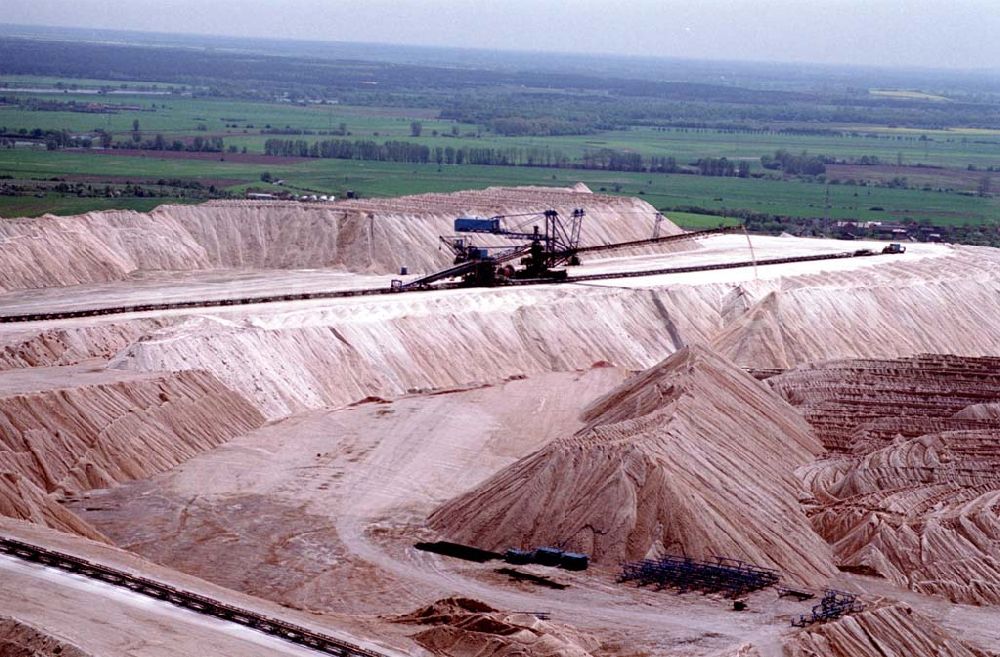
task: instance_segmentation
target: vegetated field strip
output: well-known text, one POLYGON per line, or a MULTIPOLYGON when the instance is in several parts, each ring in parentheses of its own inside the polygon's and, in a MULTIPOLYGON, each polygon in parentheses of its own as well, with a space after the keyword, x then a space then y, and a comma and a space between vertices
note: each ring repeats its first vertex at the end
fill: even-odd
MULTIPOLYGON (((641 127, 592 134, 548 137, 504 137, 482 131, 479 137, 457 139, 447 136, 457 124, 461 134, 477 133, 476 126, 431 118, 438 110, 425 108, 361 107, 334 105, 296 105, 285 103, 176 96, 117 95, 101 96, 74 93, 22 94, 0 90, 0 95, 66 102, 137 105, 147 108, 155 104, 155 111, 124 111, 112 114, 69 112, 30 111, 14 106, 0 106, 0 126, 12 131, 37 128, 88 133, 98 128, 119 134, 131 132, 133 120, 139 120, 142 133, 161 133, 168 137, 203 135, 222 135, 228 144, 260 153, 267 138, 303 139, 308 142, 336 137, 321 135, 262 135, 257 132, 269 124, 272 129, 333 130, 345 123, 352 139, 404 139, 434 147, 461 146, 505 148, 548 147, 576 159, 589 150, 608 149, 675 158, 683 164, 705 157, 724 157, 751 160, 757 169, 758 158, 779 148, 821 154, 843 159, 875 156, 894 165, 900 157, 905 164, 919 163, 963 168, 971 164, 981 168, 1000 165, 1000 134, 985 132, 978 133, 956 130, 904 130, 873 126, 821 126, 859 132, 857 136, 805 135, 771 132, 755 133, 686 128, 659 130, 641 127), (424 128, 421 137, 410 136, 410 121, 419 120, 424 128), (225 124, 237 124, 239 128, 227 128, 225 124), (925 134, 929 141, 919 141, 925 134)), ((64 84, 76 82, 65 78, 64 84)))
MULTIPOLYGON (((364 108, 336 105, 311 105, 301 106, 285 103, 208 98, 193 98, 176 95, 152 96, 119 94, 103 96, 89 94, 57 93, 49 94, 6 92, 0 87, 0 96, 49 101, 69 102, 74 101, 79 104, 136 105, 156 111, 126 110, 114 113, 90 113, 63 111, 32 111, 13 106, 0 106, 0 126, 12 130, 41 128, 51 130, 67 129, 74 132, 90 132, 98 128, 115 133, 131 132, 133 120, 139 120, 143 133, 186 134, 205 134, 196 132, 199 124, 204 124, 208 133, 225 135, 227 122, 239 124, 240 129, 231 129, 234 136, 246 129, 255 133, 269 124, 274 129, 332 130, 342 122, 360 138, 371 138, 373 131, 390 138, 409 136, 411 120, 420 120, 429 135, 432 130, 449 131, 454 122, 426 118, 431 114, 436 115, 438 110, 395 108, 364 108), (248 124, 254 125, 252 129, 244 128, 248 124)), ((257 135, 259 144, 273 135, 257 135)))
POLYGON ((824 185, 806 182, 671 175, 645 192, 645 199, 657 207, 689 205, 720 210, 746 209, 777 215, 805 217, 829 217, 835 219, 854 219, 896 221, 909 217, 915 220, 925 219, 934 223, 996 223, 1000 202, 993 198, 983 198, 931 191, 843 185, 824 185), (826 208, 828 192, 830 208, 826 208))
POLYGON ((842 159, 875 156, 887 164, 895 164, 900 153, 904 163, 913 164, 917 162, 939 166, 965 167, 969 164, 982 167, 1000 164, 1000 136, 981 139, 992 143, 979 145, 974 139, 940 133, 935 136, 925 133, 936 141, 920 142, 918 134, 914 140, 898 140, 889 134, 872 133, 885 138, 857 136, 798 135, 773 132, 759 133, 732 133, 710 129, 664 129, 634 128, 630 130, 600 133, 595 135, 521 138, 503 138, 502 143, 509 146, 548 146, 572 156, 581 154, 585 150, 611 149, 665 157, 674 157, 682 164, 706 157, 726 157, 732 159, 751 159, 755 165, 761 156, 782 148, 794 152, 806 151, 842 159))
POLYGON ((139 178, 183 178, 239 180, 260 185, 259 175, 264 169, 285 180, 291 186, 339 195, 352 188, 367 196, 386 196, 480 188, 497 185, 541 185, 566 186, 582 180, 595 191, 641 196, 658 208, 693 206, 729 212, 742 209, 787 216, 880 220, 925 219, 934 223, 996 223, 1000 212, 1000 200, 928 191, 773 180, 707 177, 688 175, 642 174, 583 170, 485 166, 445 166, 316 159, 294 161, 287 165, 265 165, 212 160, 160 159, 153 152, 143 157, 0 149, 0 173, 18 178, 50 178, 65 174, 132 176, 139 178), (831 208, 825 208, 827 191, 831 208))
POLYGON ((685 212, 678 212, 670 211, 665 214, 672 222, 684 228, 691 229, 706 229, 713 228, 723 225, 727 226, 740 225, 741 221, 738 218, 685 212))
POLYGON ((954 168, 910 167, 899 167, 891 165, 837 165, 826 166, 826 179, 842 181, 854 180, 859 181, 864 180, 880 183, 891 183, 894 179, 904 178, 909 186, 928 186, 935 188, 974 191, 978 192, 986 179, 989 190, 1000 190, 1000 171, 971 170, 954 168))
POLYGON ((11 175, 16 178, 40 178, 47 179, 65 174, 76 174, 130 176, 146 178, 224 178, 246 180, 259 180, 259 173, 264 169, 258 165, 219 161, 156 158, 153 151, 146 157, 139 157, 108 155, 80 151, 62 152, 49 152, 42 150, 20 149, 0 149, 0 175, 11 175))
MULTIPOLYGON (((342 194, 350 188, 370 197, 520 184, 566 185, 583 180, 596 191, 643 196, 659 208, 696 207, 727 213, 743 210, 797 217, 830 217, 836 219, 922 219, 938 223, 995 223, 997 201, 950 193, 840 185, 825 186, 797 180, 747 179, 537 168, 419 165, 357 161, 261 157, 267 138, 313 141, 324 139, 403 140, 440 148, 546 148, 578 161, 586 152, 604 149, 673 158, 682 166, 710 156, 750 161, 753 171, 761 171, 760 156, 781 148, 847 159, 878 156, 881 166, 831 166, 827 176, 842 181, 871 178, 887 184, 906 175, 908 184, 976 191, 987 167, 1000 165, 1000 132, 960 128, 933 130, 819 123, 788 123, 787 127, 839 129, 842 135, 636 127, 584 135, 503 137, 480 126, 433 118, 439 110, 426 107, 367 107, 332 104, 299 105, 273 101, 139 94, 31 93, 6 92, 0 87, 0 96, 46 101, 132 105, 145 109, 110 113, 36 111, 14 105, 0 106, 0 126, 12 131, 42 129, 89 133, 102 128, 128 144, 134 120, 138 120, 143 140, 161 133, 168 140, 220 135, 228 146, 248 154, 139 151, 45 151, 28 147, 0 150, 0 174, 18 179, 47 179, 85 175, 88 182, 152 181, 176 178, 202 181, 238 194, 250 186, 270 188, 259 179, 264 170, 286 181, 288 191, 342 194), (343 123, 350 135, 260 134, 260 130, 338 131, 343 123), (893 169, 897 161, 946 167, 950 169, 893 169), (413 119, 423 124, 419 138, 410 134, 413 119)), ((122 82, 0 75, 8 85, 121 86, 122 82)), ((131 205, 145 207, 151 199, 77 199, 72 193, 57 209, 131 205)), ((3 214, 40 212, 59 196, 47 193, 45 199, 21 198, 2 202, 3 214)), ((126 82, 131 86, 152 87, 152 82, 126 82)), ((713 222, 702 215, 688 220, 713 222)), ((173 85, 158 83, 160 90, 173 85)))
MULTIPOLYGON (((446 134, 452 124, 445 122, 424 122, 422 137, 410 137, 408 121, 399 121, 370 131, 345 119, 352 134, 348 139, 401 139, 433 147, 547 148, 577 159, 587 151, 610 150, 639 153, 644 156, 673 157, 681 164, 693 163, 701 158, 718 157, 749 160, 755 170, 760 170, 759 158, 781 148, 797 153, 803 151, 844 159, 876 156, 885 164, 895 164, 900 157, 905 164, 924 164, 964 168, 971 164, 977 167, 1000 166, 1000 136, 977 138, 942 134, 924 143, 918 139, 898 140, 891 134, 872 133, 881 138, 858 136, 795 135, 771 132, 757 134, 724 132, 712 129, 664 129, 636 128, 583 135, 520 137, 504 137, 485 132, 478 138, 454 138, 443 135, 433 136, 432 129, 446 134)), ((309 143, 324 139, 339 138, 329 136, 261 135, 234 133, 231 137, 223 135, 228 143, 260 152, 267 138, 301 139, 309 143)), ((464 124, 460 129, 464 135, 470 128, 464 124)))
POLYGON ((58 194, 47 194, 41 198, 33 196, 18 197, 0 196, 0 217, 16 217, 39 216, 45 214, 68 215, 80 214, 92 211, 115 209, 126 209, 147 212, 160 205, 166 204, 191 203, 201 201, 179 198, 138 198, 132 197, 110 198, 81 198, 58 194))
POLYGON ((950 98, 943 96, 915 90, 889 89, 870 89, 869 94, 873 96, 896 98, 927 100, 943 102, 951 102, 950 98))
MULTIPOLYGON (((102 87, 113 87, 118 90, 123 83, 133 87, 151 87, 155 85, 162 90, 166 90, 172 87, 192 86, 175 83, 140 81, 130 81, 99 79, 73 78, 33 75, 4 74, 0 76, 0 83, 5 83, 9 86, 40 87, 52 86, 61 83, 68 87, 74 85, 82 89, 98 89, 102 87)), ((2 95, 2 88, 0 88, 0 95, 2 95)))

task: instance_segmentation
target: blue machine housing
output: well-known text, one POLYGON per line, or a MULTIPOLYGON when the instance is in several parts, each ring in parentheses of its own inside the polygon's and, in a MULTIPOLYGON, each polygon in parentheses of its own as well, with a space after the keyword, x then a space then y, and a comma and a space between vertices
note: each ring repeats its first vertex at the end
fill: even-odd
POLYGON ((455 219, 454 224, 454 231, 460 232, 498 233, 501 229, 499 217, 490 219, 478 217, 460 217, 455 219))

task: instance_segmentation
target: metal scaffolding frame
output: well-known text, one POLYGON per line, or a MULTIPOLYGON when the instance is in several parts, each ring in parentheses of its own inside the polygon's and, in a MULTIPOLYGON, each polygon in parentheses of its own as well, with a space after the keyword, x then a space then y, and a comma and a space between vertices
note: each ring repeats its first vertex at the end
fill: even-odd
POLYGON ((658 590, 669 587, 683 592, 697 590, 709 593, 721 593, 727 597, 734 598, 777 584, 780 579, 779 573, 774 570, 754 565, 740 560, 717 556, 711 561, 697 560, 689 557, 668 555, 654 560, 648 559, 624 564, 618 582, 635 581, 640 586, 654 584, 658 590))
POLYGON ((813 623, 837 619, 848 613, 857 613, 863 611, 864 607, 863 603, 857 601, 857 595, 852 593, 830 589, 827 589, 819 605, 815 605, 809 615, 800 615, 798 619, 792 619, 791 624, 797 627, 805 627, 813 623))

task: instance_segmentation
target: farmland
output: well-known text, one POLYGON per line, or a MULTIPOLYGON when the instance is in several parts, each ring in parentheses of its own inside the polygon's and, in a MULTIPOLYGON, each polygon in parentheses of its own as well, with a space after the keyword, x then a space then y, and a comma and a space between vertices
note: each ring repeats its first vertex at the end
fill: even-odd
MULTIPOLYGON (((500 185, 569 185, 580 180, 595 190, 630 196, 639 195, 660 209, 691 206, 730 212, 741 208, 770 214, 805 217, 858 218, 869 220, 910 218, 944 223, 990 223, 1000 212, 999 200, 932 191, 844 185, 823 185, 799 181, 703 177, 691 175, 654 175, 639 173, 467 165, 445 166, 311 159, 282 163, 279 157, 260 164, 220 160, 163 159, 152 153, 141 156, 101 155, 90 153, 52 153, 41 151, 4 150, 0 152, 0 170, 18 179, 45 178, 80 175, 146 178, 180 178, 240 180, 231 187, 238 190, 251 185, 261 186, 259 174, 262 169, 285 181, 285 187, 326 194, 342 194, 349 190, 362 190, 369 196, 394 196, 425 192, 444 192, 500 185)), ((39 204, 36 213, 44 212, 44 204, 39 204)))
MULTIPOLYGON (((263 142, 271 136, 260 131, 283 130, 310 143, 323 138, 291 131, 333 131, 344 123, 354 139, 403 139, 431 147, 465 145, 472 141, 476 147, 515 148, 539 147, 562 151, 573 159, 589 150, 607 149, 659 156, 671 156, 683 161, 713 156, 758 161, 761 156, 779 149, 817 153, 839 158, 878 157, 882 162, 964 168, 970 165, 982 168, 1000 164, 1000 130, 969 134, 959 129, 929 129, 903 132, 883 126, 852 126, 835 130, 836 134, 796 134, 784 131, 779 125, 751 129, 631 127, 583 135, 503 137, 472 124, 432 118, 439 113, 432 109, 322 105, 299 106, 285 103, 166 96, 122 95, 101 98, 110 105, 140 106, 144 109, 93 114, 67 111, 29 111, 14 105, 0 106, 0 126, 12 133, 22 129, 65 130, 82 133, 105 130, 118 137, 131 135, 133 120, 139 120, 142 134, 160 133, 169 138, 207 133, 224 137, 227 145, 247 148, 249 152, 263 152, 263 142), (421 122, 421 136, 411 135, 411 121, 421 122)), ((87 104, 96 101, 93 95, 74 93, 40 93, 4 92, 0 86, 0 96, 87 104)), ((13 87, 17 82, 0 75, 0 83, 13 87)))
POLYGON ((0 69, 0 186, 0 215, 63 213, 114 207, 145 209, 159 203, 241 196, 249 189, 276 193, 384 196, 519 184, 562 185, 579 181, 611 194, 636 195, 696 226, 749 212, 796 219, 915 221, 941 225, 996 224, 1000 168, 1000 101, 979 87, 918 88, 912 79, 889 81, 862 93, 850 86, 836 91, 821 71, 803 79, 776 80, 766 71, 743 71, 737 85, 692 84, 683 67, 669 70, 685 82, 653 82, 653 63, 636 70, 647 79, 584 76, 574 70, 406 67, 389 48, 384 61, 334 60, 262 56, 247 80, 223 78, 227 70, 244 70, 245 63, 221 52, 207 55, 210 66, 196 77, 181 53, 128 46, 132 70, 107 75, 103 62, 123 52, 124 45, 60 45, 44 70, 33 65, 29 54, 43 42, 0 37, 11 63, 0 69), (421 159, 396 162, 362 152, 340 159, 317 157, 320 144, 402 144, 421 159), (798 173, 761 162, 779 151, 807 156, 825 164, 826 173, 798 173), (295 157, 264 155, 268 139, 294 145, 295 157), (148 187, 166 179, 180 181, 180 186, 148 187), (278 187, 262 182, 261 176, 284 182, 278 187), (184 191, 187 184, 198 184, 198 194, 184 191), (78 61, 92 61, 86 75, 78 61), (56 186, 85 182, 87 188, 56 186), (163 55, 174 53, 173 69, 163 55))

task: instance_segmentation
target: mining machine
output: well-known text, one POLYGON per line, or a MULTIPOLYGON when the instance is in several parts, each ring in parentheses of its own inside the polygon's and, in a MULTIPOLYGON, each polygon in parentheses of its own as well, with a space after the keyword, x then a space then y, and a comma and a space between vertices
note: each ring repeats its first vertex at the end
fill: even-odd
POLYGON ((578 251, 584 210, 576 209, 565 219, 555 210, 550 209, 542 212, 492 216, 487 218, 462 216, 454 219, 455 236, 440 236, 440 242, 454 254, 453 266, 447 269, 408 283, 404 288, 423 287, 439 280, 460 277, 469 286, 493 286, 514 279, 562 280, 567 276, 561 266, 579 264, 578 251), (508 240, 508 244, 489 246, 478 245, 468 238, 468 234, 494 235, 508 240))
POLYGON ((453 266, 404 284, 400 281, 394 281, 394 289, 420 289, 442 280, 461 277, 464 284, 471 286, 496 286, 518 281, 529 282, 559 281, 567 278, 565 266, 579 265, 580 254, 647 246, 685 240, 742 229, 742 227, 726 227, 660 237, 659 224, 664 218, 658 213, 654 220, 654 232, 652 238, 616 243, 581 247, 579 243, 584 209, 575 209, 566 220, 555 209, 542 212, 486 217, 459 217, 454 220, 455 235, 439 237, 440 242, 454 254, 453 266), (468 234, 494 235, 523 244, 486 246, 475 243, 468 238, 468 234))

